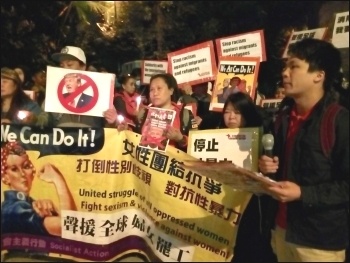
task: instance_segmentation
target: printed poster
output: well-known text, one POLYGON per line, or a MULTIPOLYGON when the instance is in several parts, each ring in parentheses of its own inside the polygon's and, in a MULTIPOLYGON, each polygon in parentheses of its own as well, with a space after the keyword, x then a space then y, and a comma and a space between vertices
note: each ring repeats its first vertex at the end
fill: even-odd
POLYGON ((144 84, 150 84, 150 80, 153 75, 164 73, 167 73, 168 69, 168 61, 147 60, 146 60, 143 60, 143 62, 141 65, 141 83, 144 84))
POLYGON ((115 75, 110 73, 104 73, 76 70, 47 66, 47 73, 46 89, 45 110, 47 112, 52 112, 73 114, 104 117, 102 113, 113 106, 115 75))
POLYGON ((231 262, 238 228, 243 213, 251 196, 247 191, 234 191, 231 187, 206 177, 180 165, 183 162, 197 159, 169 145, 166 153, 139 147, 139 135, 130 131, 119 132, 110 128, 45 128, 17 125, 1 125, 2 162, 1 167, 2 183, 1 187, 2 219, 1 251, 3 256, 15 250, 48 257, 57 261, 68 259, 81 262, 109 262, 117 260, 130 253, 138 253, 144 256, 151 262, 198 262, 202 261, 223 262, 231 262), (22 214, 24 206, 28 217, 22 214), (24 176, 16 176, 19 170, 24 176), (20 169, 12 169, 13 164, 20 169), (26 178, 18 183, 18 178, 26 178))
POLYGON ((332 39, 332 43, 335 47, 340 48, 349 48, 349 11, 345 12, 337 13, 335 17, 335 21, 333 31, 332 39))
POLYGON ((261 62, 266 60, 265 42, 264 38, 264 34, 263 30, 259 30, 255 31, 237 35, 235 35, 217 39, 215 40, 216 44, 216 48, 218 57, 230 56, 239 57, 259 57, 261 62))
POLYGON ((147 114, 146 119, 142 128, 142 133, 140 142, 139 146, 154 150, 165 151, 169 142, 165 134, 168 127, 172 125, 176 114, 176 110, 172 110, 150 107, 147 114))
POLYGON ((261 149, 260 145, 262 133, 262 129, 258 127, 254 128, 248 128, 201 130, 189 131, 188 147, 187 152, 190 156, 197 157, 198 161, 185 161, 183 166, 205 175, 210 178, 229 185, 235 189, 239 190, 243 190, 254 193, 266 193, 260 183, 269 183, 272 181, 258 173, 258 159, 260 155, 261 149))
POLYGON ((325 28, 320 28, 308 30, 298 31, 293 31, 290 37, 283 54, 282 57, 282 58, 286 58, 287 56, 287 52, 290 44, 294 43, 304 38, 310 38, 321 39, 321 40, 325 38, 326 34, 327 27, 323 27, 325 28))
POLYGON ((238 92, 242 92, 246 93, 254 100, 255 96, 260 62, 258 57, 221 57, 219 60, 217 77, 214 86, 212 94, 212 98, 209 109, 213 111, 221 111, 227 98, 230 94, 238 92))
POLYGON ((174 52, 168 53, 169 73, 173 74, 177 81, 180 86, 186 83, 194 85, 214 80, 217 72, 215 53, 213 45, 213 41, 208 41, 203 43, 179 50, 174 52))

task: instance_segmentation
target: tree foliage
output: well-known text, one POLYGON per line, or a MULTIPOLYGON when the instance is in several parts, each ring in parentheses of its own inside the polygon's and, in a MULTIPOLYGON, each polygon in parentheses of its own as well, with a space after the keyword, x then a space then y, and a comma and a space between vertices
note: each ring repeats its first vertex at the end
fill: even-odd
POLYGON ((1 0, 1 56, 2 66, 14 67, 22 63, 30 67, 39 64, 47 65, 51 63, 50 55, 66 45, 76 45, 82 47, 86 53, 88 62, 106 67, 109 71, 116 72, 120 69, 121 64, 128 61, 138 59, 155 59, 166 60, 168 53, 206 41, 262 29, 264 30, 267 55, 269 65, 262 63, 259 82, 266 82, 268 87, 278 78, 280 57, 287 40, 292 29, 318 28, 318 11, 325 1, 172 1, 118 1, 118 9, 114 8, 115 21, 107 23, 106 14, 114 9, 104 1, 21 1, 1 0), (114 31, 108 36, 102 32, 102 28, 114 31))

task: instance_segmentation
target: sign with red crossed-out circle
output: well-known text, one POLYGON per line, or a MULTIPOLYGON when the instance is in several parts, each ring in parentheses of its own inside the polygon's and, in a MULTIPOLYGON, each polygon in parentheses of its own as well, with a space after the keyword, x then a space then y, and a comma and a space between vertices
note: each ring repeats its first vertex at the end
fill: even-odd
POLYGON ((66 96, 64 96, 63 91, 63 89, 65 85, 65 79, 63 78, 59 83, 57 91, 58 98, 63 107, 72 112, 77 113, 84 113, 92 109, 96 104, 98 100, 99 95, 97 86, 95 82, 88 76, 80 73, 80 78, 86 82, 81 81, 82 84, 73 92, 66 96), (87 89, 91 87, 93 91, 92 99, 85 105, 81 107, 75 107, 69 104, 78 97, 87 89))

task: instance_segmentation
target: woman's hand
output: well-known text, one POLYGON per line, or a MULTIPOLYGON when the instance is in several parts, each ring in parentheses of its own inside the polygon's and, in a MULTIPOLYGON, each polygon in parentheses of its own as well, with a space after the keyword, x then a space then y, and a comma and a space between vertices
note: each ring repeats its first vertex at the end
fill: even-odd
POLYGON ((21 110, 17 112, 17 117, 20 121, 20 123, 25 124, 32 124, 36 122, 37 118, 32 112, 28 111, 21 110))
POLYGON ((116 110, 113 106, 113 108, 111 108, 103 112, 103 115, 105 119, 108 122, 106 123, 112 124, 116 123, 117 119, 117 115, 118 115, 116 110))
POLYGON ((183 136, 179 129, 177 129, 173 127, 169 126, 167 129, 166 134, 165 134, 168 139, 171 140, 175 141, 176 142, 181 142, 183 140, 183 136))
POLYGON ((42 218, 49 216, 55 216, 59 215, 58 210, 52 201, 53 200, 44 199, 42 200, 37 200, 33 201, 32 205, 35 212, 42 218))
POLYGON ((42 180, 49 183, 55 183, 55 180, 62 178, 64 178, 63 177, 60 171, 53 165, 49 163, 45 164, 39 171, 38 177, 42 180))

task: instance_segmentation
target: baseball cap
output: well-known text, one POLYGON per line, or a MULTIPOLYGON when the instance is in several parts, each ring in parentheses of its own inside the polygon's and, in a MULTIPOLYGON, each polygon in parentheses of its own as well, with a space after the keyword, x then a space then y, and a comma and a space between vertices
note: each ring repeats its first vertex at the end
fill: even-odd
POLYGON ((20 85, 22 82, 18 74, 15 70, 5 67, 2 67, 4 68, 1 68, 1 78, 11 79, 12 80, 18 85, 20 85))
POLYGON ((54 53, 51 57, 54 61, 58 62, 58 63, 65 59, 71 59, 78 60, 86 64, 86 59, 84 51, 81 48, 72 46, 66 46, 62 48, 60 53, 54 53))

